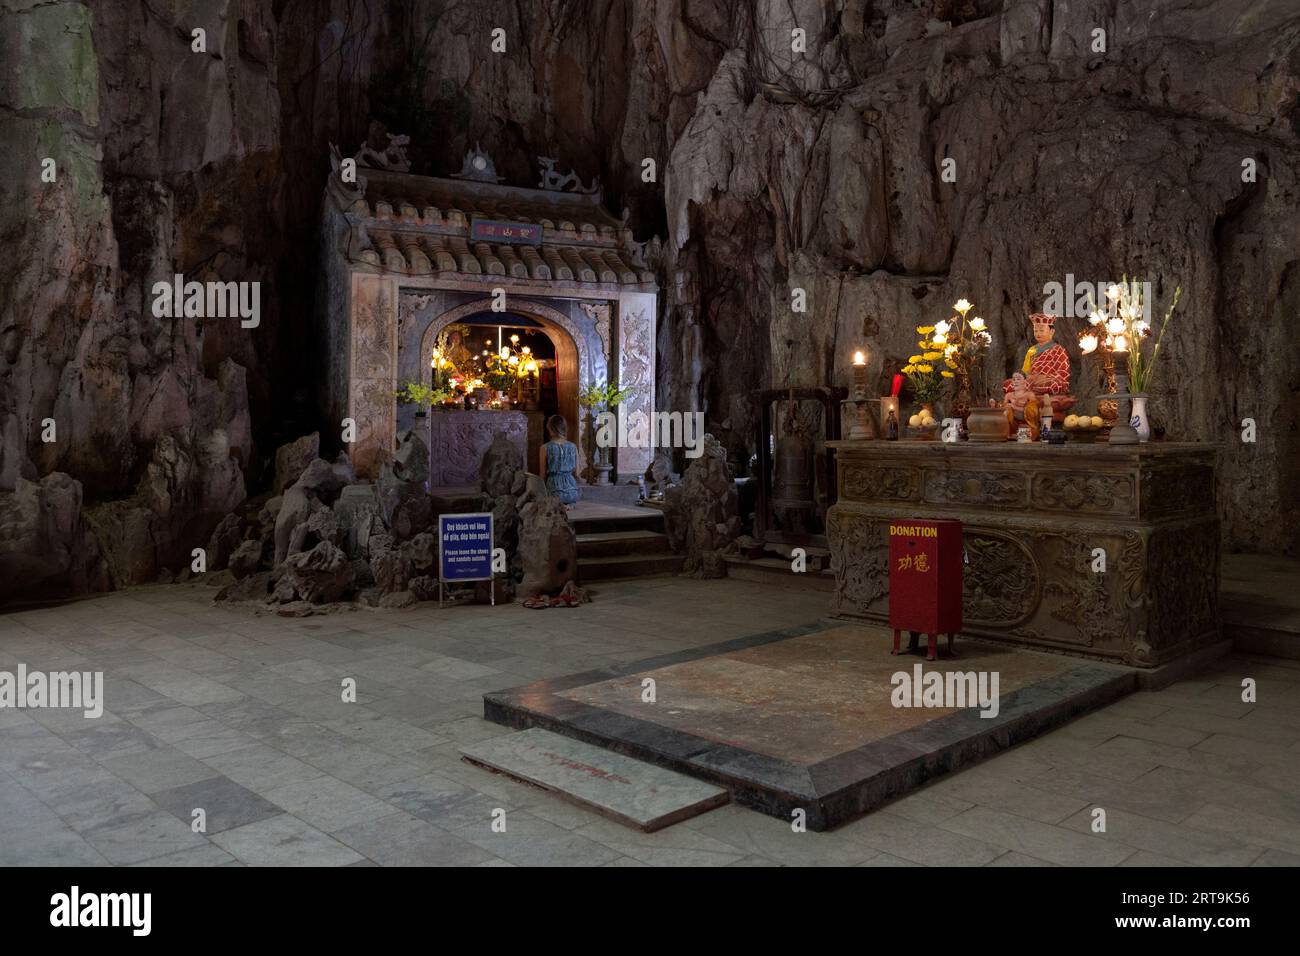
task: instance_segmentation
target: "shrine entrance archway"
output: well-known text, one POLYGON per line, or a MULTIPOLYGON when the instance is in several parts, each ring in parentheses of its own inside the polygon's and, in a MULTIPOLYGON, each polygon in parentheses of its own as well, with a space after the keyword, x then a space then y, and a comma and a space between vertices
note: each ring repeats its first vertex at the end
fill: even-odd
MULTIPOLYGON (((559 412, 567 421, 569 438, 579 447, 579 460, 583 462, 583 439, 578 401, 580 382, 586 380, 592 365, 585 338, 567 315, 540 300, 511 296, 508 313, 522 315, 536 322, 555 347, 556 359, 556 381, 559 412)), ((458 305, 436 316, 422 334, 420 346, 420 366, 424 384, 431 385, 431 369, 428 362, 439 334, 447 327, 484 313, 491 313, 494 300, 490 297, 458 305)), ((537 462, 526 462, 527 470, 534 470, 537 462)))

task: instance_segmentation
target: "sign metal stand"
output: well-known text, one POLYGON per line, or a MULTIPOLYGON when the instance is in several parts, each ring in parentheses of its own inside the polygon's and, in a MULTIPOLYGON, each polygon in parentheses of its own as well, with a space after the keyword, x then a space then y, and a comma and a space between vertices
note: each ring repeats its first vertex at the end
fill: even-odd
POLYGON ((494 537, 493 515, 489 513, 447 514, 438 516, 439 607, 444 607, 444 583, 490 581, 490 603, 495 607, 495 577, 492 570, 492 560, 494 537))

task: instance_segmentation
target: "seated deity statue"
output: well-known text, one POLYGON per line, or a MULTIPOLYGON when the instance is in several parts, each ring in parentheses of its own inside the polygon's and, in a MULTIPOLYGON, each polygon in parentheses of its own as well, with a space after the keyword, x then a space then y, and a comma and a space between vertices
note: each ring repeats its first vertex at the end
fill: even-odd
POLYGON ((1070 360, 1065 348, 1053 341, 1056 316, 1038 312, 1030 317, 1036 343, 1026 350, 1020 371, 1004 382, 1003 386, 1008 402, 1013 404, 1012 391, 1018 392, 1015 402, 1020 402, 1024 387, 1017 379, 1016 375, 1023 376, 1031 393, 1040 397, 1040 402, 1045 408, 1049 402, 1055 419, 1061 419, 1066 411, 1075 404, 1076 398, 1068 393, 1071 373, 1070 360))

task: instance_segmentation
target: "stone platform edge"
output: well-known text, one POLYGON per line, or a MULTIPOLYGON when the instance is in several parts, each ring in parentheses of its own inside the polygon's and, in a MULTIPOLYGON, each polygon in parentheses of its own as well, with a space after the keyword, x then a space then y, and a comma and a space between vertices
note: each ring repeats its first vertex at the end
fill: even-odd
POLYGON ((1035 737, 1139 689, 1139 669, 1112 664, 1084 662, 1063 674, 1029 685, 1003 697, 998 717, 982 718, 973 709, 955 713, 810 765, 804 766, 561 697, 560 691, 846 625, 843 619, 828 618, 809 624, 557 678, 550 678, 484 695, 484 719, 516 729, 543 728, 724 787, 736 803, 790 822, 795 809, 804 810, 808 828, 818 832, 840 826, 936 778, 1035 737))

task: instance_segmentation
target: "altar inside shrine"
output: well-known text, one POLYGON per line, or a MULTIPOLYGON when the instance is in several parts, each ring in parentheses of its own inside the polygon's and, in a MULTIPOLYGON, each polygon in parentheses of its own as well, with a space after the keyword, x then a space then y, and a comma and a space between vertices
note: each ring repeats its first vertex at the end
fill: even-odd
POLYGON ((1019 645, 1144 667, 1157 666, 1219 641, 1219 521, 1215 505, 1217 445, 1200 443, 1088 444, 1001 443, 845 440, 828 443, 837 452, 838 500, 828 513, 827 530, 836 580, 832 608, 838 617, 883 624, 889 619, 889 523, 907 519, 957 519, 964 526, 963 633, 1019 645))

